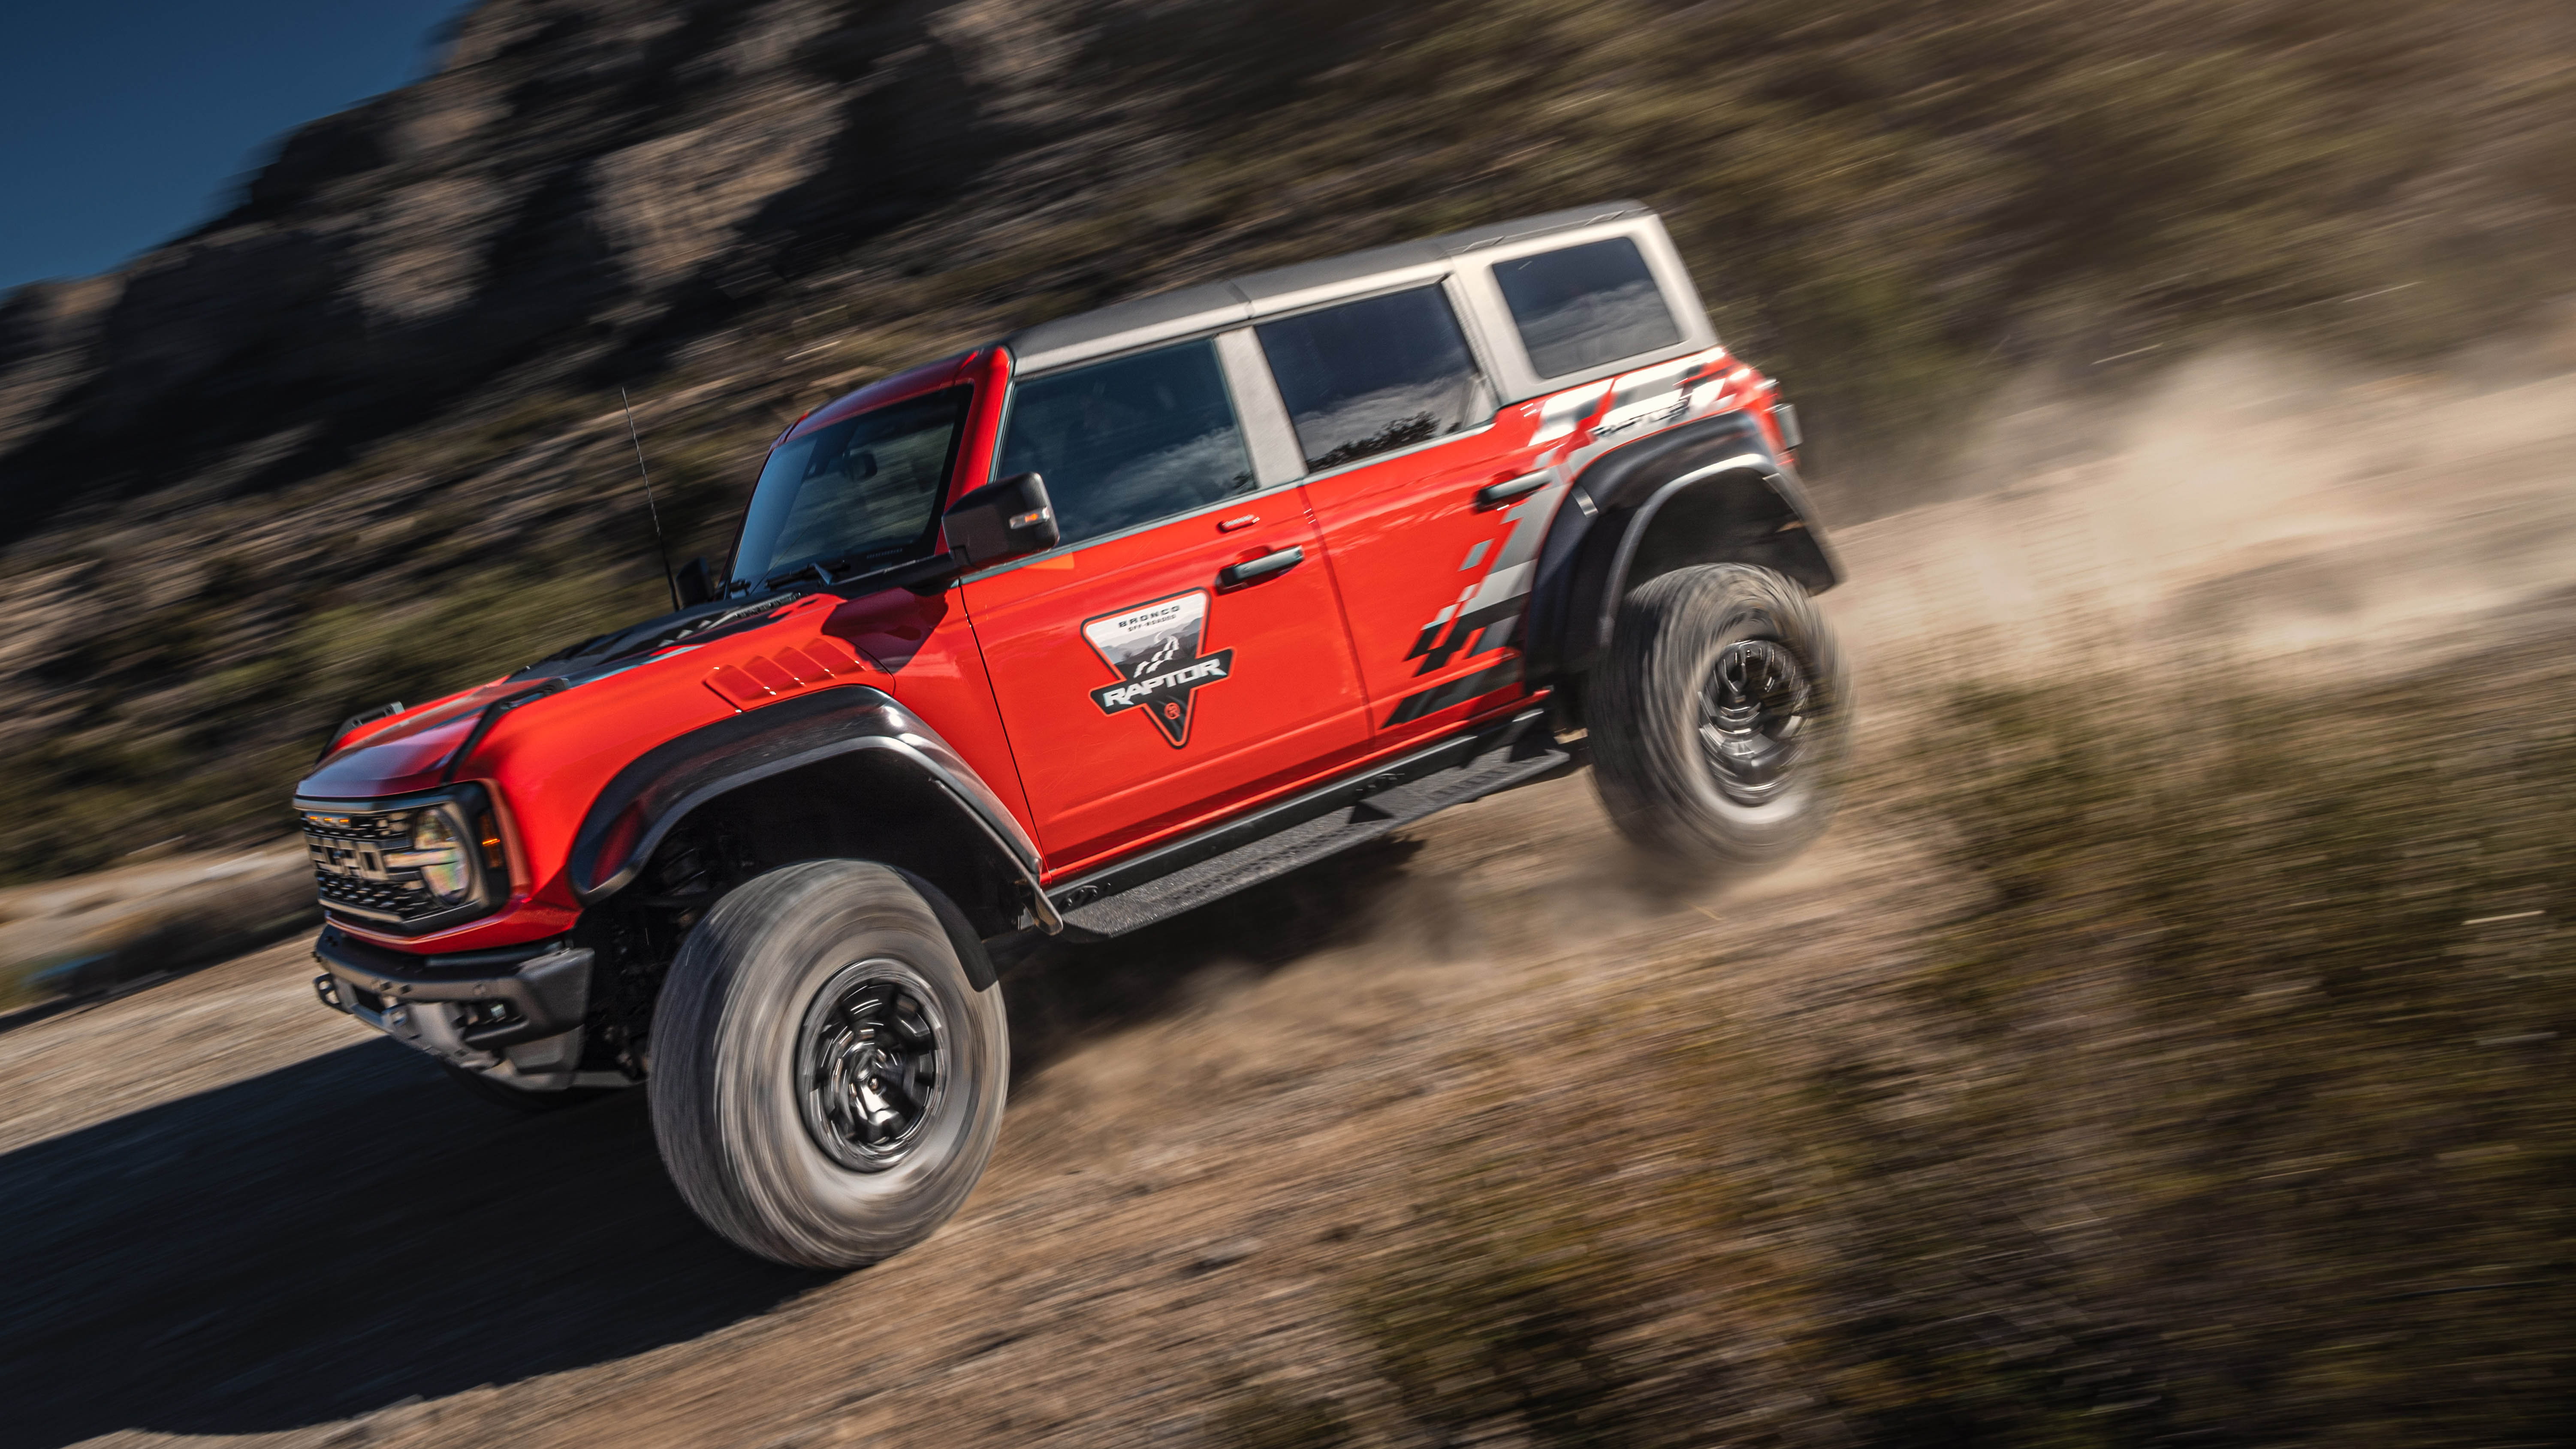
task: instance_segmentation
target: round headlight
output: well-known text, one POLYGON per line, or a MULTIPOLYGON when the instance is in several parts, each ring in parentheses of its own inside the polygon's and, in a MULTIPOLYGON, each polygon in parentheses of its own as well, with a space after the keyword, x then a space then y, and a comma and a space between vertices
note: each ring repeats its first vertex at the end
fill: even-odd
POLYGON ((465 899, 472 886, 472 871, 466 856, 465 842, 443 811, 423 810, 416 819, 405 863, 418 868, 427 887, 441 902, 454 903, 465 899))

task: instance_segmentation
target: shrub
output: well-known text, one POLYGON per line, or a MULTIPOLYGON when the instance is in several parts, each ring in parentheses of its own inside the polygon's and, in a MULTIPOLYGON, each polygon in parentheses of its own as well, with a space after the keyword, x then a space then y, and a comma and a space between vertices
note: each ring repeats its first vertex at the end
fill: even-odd
MULTIPOLYGON (((1586 1153, 1676 1164, 1651 1189, 1515 1147, 1546 1135, 1489 1127, 1430 1183, 1432 1209, 1357 1293, 1355 1319, 1413 1429, 1446 1443, 1506 1425, 1541 1443, 1784 1442, 2007 1446, 2320 1443, 2493 1444, 2565 1440, 2576 1353, 2551 1326, 2576 1314, 2576 1090, 2566 1057, 2576 1006, 2568 818, 2576 818, 2576 674, 2547 659, 2496 657, 2322 698, 2206 694, 2111 678, 1967 693, 1938 703, 1915 755, 1882 771, 1868 803, 1922 829, 1957 874, 1960 904, 1877 991, 1810 1018, 1803 1033, 1715 1031, 1704 1050, 1594 1044, 1583 1077, 1618 1089, 1560 1089, 1552 1113, 1591 1124, 1586 1153)), ((1635 1015, 1654 1023, 1704 1010, 1708 987, 1677 981, 1635 1015)))

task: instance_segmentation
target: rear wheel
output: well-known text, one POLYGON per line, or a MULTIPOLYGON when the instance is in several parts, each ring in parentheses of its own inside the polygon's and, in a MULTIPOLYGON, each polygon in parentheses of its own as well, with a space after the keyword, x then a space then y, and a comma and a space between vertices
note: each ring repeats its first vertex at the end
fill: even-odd
POLYGON ((1686 568, 1650 580, 1622 601, 1588 711, 1597 787, 1621 832, 1648 848, 1702 861, 1754 862, 1779 858, 1807 844, 1829 821, 1847 730, 1847 688, 1839 655, 1813 601, 1797 584, 1771 569, 1722 563, 1686 568))
POLYGON ((865 861, 814 861, 782 868, 729 893, 689 936, 663 987, 654 1021, 648 1093, 662 1158, 687 1203, 720 1234, 757 1255, 801 1267, 848 1268, 882 1259, 923 1239, 958 1209, 978 1179, 997 1141, 1008 1070, 1007 1028, 998 986, 976 990, 923 890, 894 870, 865 861))

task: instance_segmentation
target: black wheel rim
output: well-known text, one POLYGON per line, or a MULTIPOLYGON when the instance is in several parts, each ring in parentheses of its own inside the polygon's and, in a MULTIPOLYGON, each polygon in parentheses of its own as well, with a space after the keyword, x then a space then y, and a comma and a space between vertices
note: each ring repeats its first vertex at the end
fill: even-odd
POLYGON ((1735 641, 1718 652, 1700 692, 1697 726, 1703 757, 1721 794, 1738 804, 1757 805, 1777 800, 1792 785, 1804 747, 1803 733, 1817 702, 1808 672, 1793 650, 1776 639, 1756 638, 1735 641))
POLYGON ((809 1008, 796 1063, 806 1129, 820 1147, 842 1165, 865 1171, 883 1170, 899 1164, 917 1145, 944 1092, 946 1029, 925 981, 903 963, 881 960, 857 963, 838 971, 809 1008))

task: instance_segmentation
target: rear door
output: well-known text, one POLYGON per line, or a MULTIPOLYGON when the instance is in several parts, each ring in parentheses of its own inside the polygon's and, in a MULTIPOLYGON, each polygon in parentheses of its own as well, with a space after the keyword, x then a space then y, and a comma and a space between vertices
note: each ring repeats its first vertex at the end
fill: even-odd
POLYGON ((1678 312, 1672 304, 1688 287, 1663 250, 1641 247, 1633 225, 1605 236, 1504 247, 1500 259, 1463 259, 1449 282, 1338 304, 1259 323, 1257 331, 1310 468, 1308 497, 1330 547, 1380 738, 1436 733, 1462 718, 1507 702, 1523 688, 1519 631, 1534 582, 1538 547, 1572 483, 1558 463, 1578 417, 1608 400, 1614 372, 1675 356, 1705 338, 1695 299, 1678 312), (1452 297, 1476 298, 1490 360, 1506 374, 1507 395, 1527 400, 1497 412, 1451 306, 1452 297))
POLYGON ((966 580, 962 588, 1050 869, 1078 868, 1330 768, 1360 751, 1369 738, 1365 703, 1315 527, 1294 484, 1264 489, 1257 482, 1215 341, 1201 339, 1027 379, 1015 384, 996 454, 995 476, 1041 472, 1064 534, 1060 548, 966 580))
POLYGON ((1511 637, 1527 593, 1530 563, 1564 484, 1550 476, 1514 489, 1534 460, 1533 421, 1516 408, 1497 417, 1492 391, 1470 351, 1443 286, 1436 283, 1305 311, 1262 323, 1255 328, 1308 467, 1307 499, 1328 541, 1377 735, 1382 741, 1435 732, 1520 690, 1519 654, 1511 637))

